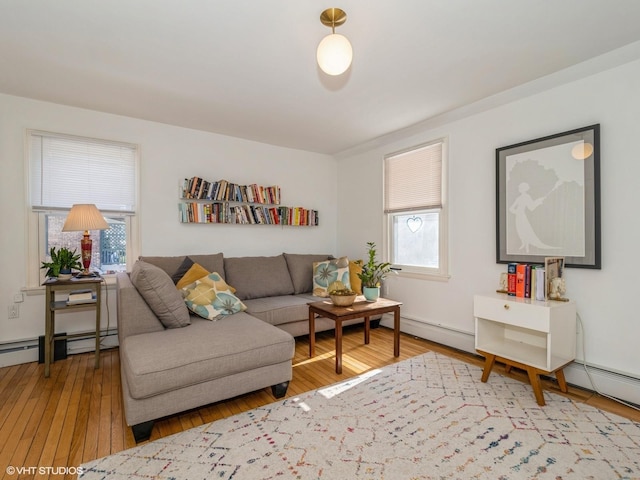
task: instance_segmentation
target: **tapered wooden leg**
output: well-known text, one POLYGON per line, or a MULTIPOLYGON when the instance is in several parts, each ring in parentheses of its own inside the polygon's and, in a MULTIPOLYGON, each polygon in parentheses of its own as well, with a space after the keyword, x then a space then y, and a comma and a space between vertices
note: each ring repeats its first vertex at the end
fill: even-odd
POLYGON ((370 317, 365 315, 364 320, 364 343, 369 345, 370 341, 370 317))
POLYGON ((400 307, 396 307, 394 310, 394 357, 399 357, 400 353, 400 307))
POLYGON ((309 313, 309 356, 314 358, 315 354, 315 314, 310 308, 309 313))
POLYGON ((335 332, 335 339, 336 361, 336 373, 341 374, 342 372, 342 322, 340 318, 335 321, 336 325, 335 332))
POLYGON ((542 391, 542 387, 539 375, 537 371, 533 368, 527 368, 527 371, 532 388, 538 405, 542 406, 546 405, 542 391))
POLYGON ((485 364, 483 372, 481 379, 481 381, 486 383, 488 379, 492 369, 494 365, 496 356, 492 354, 484 354, 486 355, 485 364))
POLYGON ((566 393, 568 392, 565 376, 563 370, 564 369, 560 369, 555 372, 555 373, 558 384, 561 391, 561 392, 566 393))

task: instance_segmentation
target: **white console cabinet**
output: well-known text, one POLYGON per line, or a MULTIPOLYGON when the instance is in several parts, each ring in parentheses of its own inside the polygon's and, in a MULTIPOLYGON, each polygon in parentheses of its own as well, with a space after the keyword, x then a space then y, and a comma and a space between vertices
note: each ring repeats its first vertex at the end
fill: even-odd
POLYGON ((508 370, 513 366, 526 370, 538 405, 545 405, 539 375, 555 373, 561 391, 567 391, 563 368, 575 359, 576 343, 576 305, 574 301, 539 301, 496 293, 492 294, 474 296, 475 337, 475 349, 486 358, 482 379, 483 383, 487 381, 496 360, 506 365, 508 370))

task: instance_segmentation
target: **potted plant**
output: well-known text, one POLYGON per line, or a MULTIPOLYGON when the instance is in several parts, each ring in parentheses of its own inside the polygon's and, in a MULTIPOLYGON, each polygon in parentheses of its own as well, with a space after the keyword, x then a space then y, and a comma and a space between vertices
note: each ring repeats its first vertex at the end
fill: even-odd
POLYGON ((71 250, 63 247, 56 251, 56 247, 51 247, 49 254, 51 258, 51 262, 42 262, 41 268, 46 268, 47 270, 45 274, 48 277, 63 277, 70 278, 71 276, 72 269, 80 270, 83 268, 80 262, 80 254, 77 254, 75 249, 71 250))
POLYGON ((373 242, 367 242, 368 252, 368 260, 366 264, 359 261, 363 269, 357 275, 362 282, 363 295, 367 301, 372 302, 376 301, 380 295, 380 289, 381 283, 389 273, 394 272, 391 268, 391 263, 385 262, 376 262, 376 244, 373 242))

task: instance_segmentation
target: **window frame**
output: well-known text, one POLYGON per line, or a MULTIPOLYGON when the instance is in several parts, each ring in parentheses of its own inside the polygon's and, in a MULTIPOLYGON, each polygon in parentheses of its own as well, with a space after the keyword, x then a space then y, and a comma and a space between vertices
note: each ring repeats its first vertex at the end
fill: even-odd
MULTIPOLYGON (((140 145, 119 141, 101 139, 90 137, 51 132, 34 129, 26 129, 24 141, 25 183, 25 201, 27 221, 27 254, 26 277, 27 289, 42 289, 41 285, 45 281, 44 272, 40 267, 46 256, 46 216, 50 214, 64 214, 69 212, 71 208, 34 208, 31 204, 31 140, 33 135, 43 134, 74 139, 117 144, 126 144, 134 147, 135 174, 136 178, 134 183, 136 208, 131 211, 100 210, 104 216, 124 218, 127 239, 126 252, 126 268, 128 272, 139 255, 140 247, 138 212, 140 185, 140 145)), ((116 275, 110 274, 103 275, 108 281, 116 275)))
MULTIPOLYGON (((441 206, 437 208, 422 208, 400 212, 383 212, 384 238, 384 250, 387 261, 393 262, 394 242, 394 220, 395 216, 411 213, 420 214, 434 212, 438 212, 438 258, 439 264, 438 268, 393 263, 394 267, 400 268, 398 272, 401 277, 446 281, 450 278, 449 266, 448 203, 447 192, 448 150, 449 138, 445 136, 385 155, 385 159, 434 145, 439 143, 442 145, 441 160, 441 206)), ((383 202, 386 197, 385 182, 386 169, 383 162, 383 202)))

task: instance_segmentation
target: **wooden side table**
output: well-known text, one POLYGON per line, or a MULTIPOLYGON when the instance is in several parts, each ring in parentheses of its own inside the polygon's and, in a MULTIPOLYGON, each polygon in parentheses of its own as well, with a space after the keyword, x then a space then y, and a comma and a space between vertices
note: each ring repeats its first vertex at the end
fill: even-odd
MULTIPOLYGON (((88 277, 86 278, 73 278, 69 280, 50 279, 44 282, 45 290, 45 301, 46 313, 44 351, 45 377, 50 377, 50 366, 54 359, 54 352, 53 345, 55 330, 55 322, 56 312, 67 312, 82 309, 94 309, 96 318, 95 335, 95 369, 99 368, 100 360, 100 320, 101 298, 101 289, 102 277, 88 277), (56 301, 55 296, 56 292, 68 292, 81 289, 90 289, 95 295, 95 302, 68 305, 66 299, 56 301)), ((65 339, 74 338, 88 335, 85 333, 77 333, 63 336, 58 336, 54 339, 65 339)))
POLYGON ((337 307, 329 300, 309 303, 309 320, 310 358, 315 355, 315 314, 334 320, 336 325, 335 332, 336 358, 336 373, 342 373, 342 322, 357 318, 364 318, 364 344, 370 344, 370 317, 390 312, 394 312, 394 356, 398 358, 400 350, 400 307, 402 303, 391 300, 380 298, 375 302, 368 302, 360 295, 351 307, 337 307))

